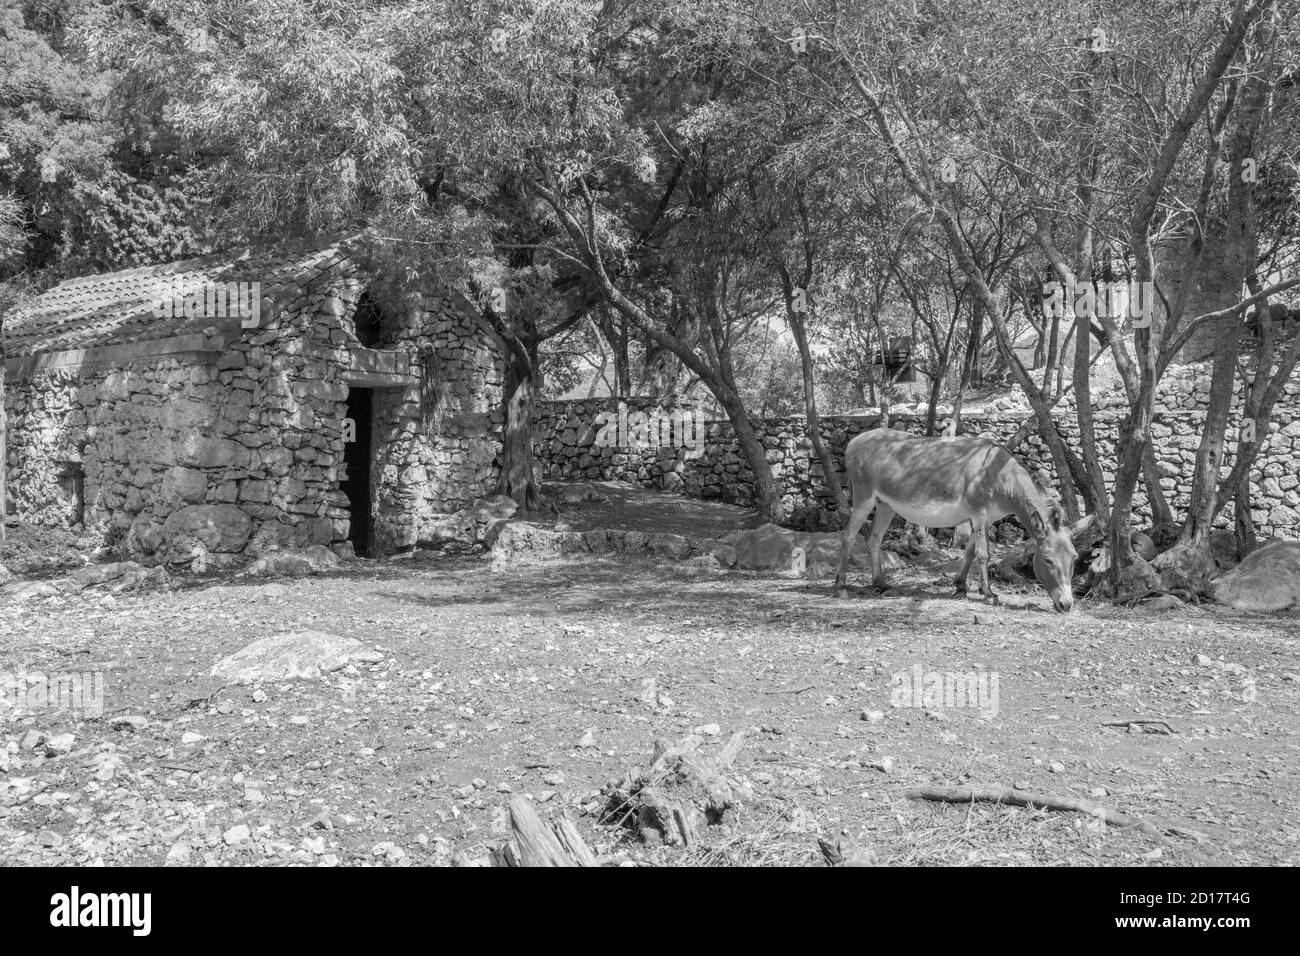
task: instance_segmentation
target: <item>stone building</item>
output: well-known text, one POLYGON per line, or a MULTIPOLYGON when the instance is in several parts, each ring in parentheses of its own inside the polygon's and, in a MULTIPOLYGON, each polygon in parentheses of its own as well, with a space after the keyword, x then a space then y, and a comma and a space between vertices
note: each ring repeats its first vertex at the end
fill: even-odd
POLYGON ((278 548, 320 544, 374 556, 417 544, 438 518, 496 490, 500 469, 502 364, 497 339, 473 303, 455 291, 437 288, 397 314, 383 309, 352 245, 341 243, 248 251, 65 281, 5 318, 8 510, 34 523, 76 527, 147 564, 191 560, 198 555, 222 565, 278 548))

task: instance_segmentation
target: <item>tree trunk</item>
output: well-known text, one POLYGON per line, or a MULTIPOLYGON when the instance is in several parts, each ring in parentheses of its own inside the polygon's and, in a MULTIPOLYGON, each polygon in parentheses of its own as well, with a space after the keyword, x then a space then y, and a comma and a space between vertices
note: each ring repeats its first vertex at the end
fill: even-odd
POLYGON ((522 515, 534 513, 542 509, 544 502, 541 496, 535 469, 532 441, 532 425, 536 391, 531 374, 514 356, 507 356, 505 387, 505 431, 503 439, 500 491, 515 501, 522 515))
POLYGON ((821 434, 819 413, 816 404, 812 357, 808 343, 803 314, 787 307, 787 321, 794 337, 801 361, 805 410, 809 438, 822 468, 824 481, 829 492, 837 515, 846 516, 847 508, 843 487, 832 455, 821 434))
POLYGON ((1243 559, 1258 547, 1257 537, 1251 510, 1251 489, 1248 475, 1244 475, 1238 483, 1234 496, 1234 529, 1237 546, 1237 556, 1239 560, 1243 559))
MULTIPOLYGON (((1257 74, 1248 80, 1240 104, 1242 112, 1228 151, 1228 193, 1225 208, 1207 224, 1205 248, 1197 287, 1191 297, 1193 315, 1215 311, 1237 304, 1243 284, 1256 263, 1256 219, 1250 184, 1236 173, 1254 150, 1255 133, 1266 93, 1266 85, 1257 74)), ((1208 536, 1220 507, 1218 494, 1226 431, 1234 390, 1240 338, 1244 324, 1241 315, 1231 312, 1212 323, 1214 345, 1209 407, 1196 458, 1188 514, 1178 543, 1208 548, 1208 536)))
POLYGON ((766 452, 741 401, 734 394, 720 400, 729 418, 742 453, 754 477, 754 491, 755 505, 764 521, 779 524, 785 519, 785 513, 781 498, 781 490, 776 481, 766 457, 766 452))
MULTIPOLYGON (((5 355, 2 342, 0 342, 0 546, 4 545, 6 541, 7 499, 6 473, 7 467, 7 419, 4 400, 5 394, 5 355)), ((0 336, 3 331, 3 324, 0 320, 0 336)))

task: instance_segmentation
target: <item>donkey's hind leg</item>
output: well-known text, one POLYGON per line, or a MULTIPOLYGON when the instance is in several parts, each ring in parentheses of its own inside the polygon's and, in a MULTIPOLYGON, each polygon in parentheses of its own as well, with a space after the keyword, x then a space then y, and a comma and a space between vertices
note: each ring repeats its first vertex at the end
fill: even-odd
POLYGON ((850 551, 867 517, 876 505, 875 495, 858 495, 856 488, 853 493, 855 499, 849 520, 843 532, 839 565, 834 585, 834 593, 839 597, 847 597, 846 573, 850 551))
POLYGON ((873 587, 883 592, 887 586, 882 568, 881 549, 883 538, 896 513, 894 509, 881 499, 877 504, 868 537, 868 553, 871 566, 873 587))

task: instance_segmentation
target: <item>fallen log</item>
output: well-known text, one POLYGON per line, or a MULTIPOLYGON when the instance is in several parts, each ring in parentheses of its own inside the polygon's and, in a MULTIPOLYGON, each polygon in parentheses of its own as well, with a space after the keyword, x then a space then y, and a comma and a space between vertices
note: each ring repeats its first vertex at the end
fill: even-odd
POLYGON ((1110 810, 1092 802, 1075 798, 1029 792, 1007 787, 928 786, 908 789, 902 794, 909 799, 956 803, 989 802, 1040 809, 1086 813, 1112 826, 1123 828, 1133 828, 1161 840, 1164 835, 1161 829, 1146 821, 1110 810))
POLYGON ((512 831, 512 839, 491 853, 491 865, 501 867, 583 867, 600 865, 595 856, 586 845, 572 821, 564 816, 550 828, 543 822, 527 799, 517 795, 509 802, 509 812, 512 831))

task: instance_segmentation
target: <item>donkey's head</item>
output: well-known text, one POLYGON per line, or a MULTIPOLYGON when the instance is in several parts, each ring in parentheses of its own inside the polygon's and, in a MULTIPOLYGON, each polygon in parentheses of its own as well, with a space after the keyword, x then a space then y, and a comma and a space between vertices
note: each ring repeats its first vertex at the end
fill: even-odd
POLYGON ((1036 544, 1033 565, 1035 577, 1051 598, 1055 609, 1059 612, 1069 611, 1073 603, 1072 581, 1077 554, 1072 538, 1091 524, 1094 516, 1089 515, 1070 525, 1059 502, 1051 492, 1036 479, 1035 483, 1042 497, 1042 508, 1034 510, 1030 516, 1030 531, 1036 544))

